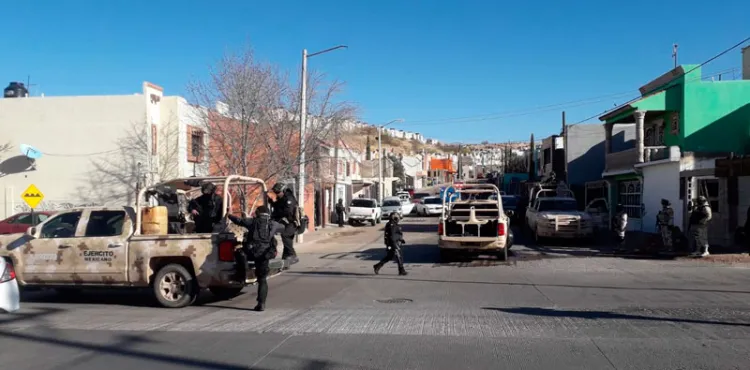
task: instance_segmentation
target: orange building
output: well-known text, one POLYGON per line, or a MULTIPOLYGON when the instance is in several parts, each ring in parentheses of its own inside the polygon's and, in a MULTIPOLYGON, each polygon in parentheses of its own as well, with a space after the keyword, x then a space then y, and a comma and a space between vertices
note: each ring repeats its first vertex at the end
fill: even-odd
POLYGON ((428 171, 428 178, 431 179, 432 184, 437 184, 442 183, 451 182, 455 173, 453 166, 453 162, 451 158, 430 158, 430 165, 428 171))

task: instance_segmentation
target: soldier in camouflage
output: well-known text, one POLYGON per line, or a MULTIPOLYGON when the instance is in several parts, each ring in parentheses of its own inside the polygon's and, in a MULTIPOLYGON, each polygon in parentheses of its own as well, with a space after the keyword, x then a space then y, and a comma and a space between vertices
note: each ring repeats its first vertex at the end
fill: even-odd
POLYGON ((689 227, 692 244, 692 255, 697 256, 705 257, 709 255, 708 232, 708 225, 712 217, 712 211, 706 197, 704 196, 699 196, 697 200, 697 204, 691 212, 690 217, 689 227))
POLYGON ((667 252, 671 252, 673 249, 672 236, 672 232, 674 216, 674 211, 672 207, 670 202, 666 199, 661 199, 662 208, 657 215, 656 223, 662 237, 663 246, 667 252))

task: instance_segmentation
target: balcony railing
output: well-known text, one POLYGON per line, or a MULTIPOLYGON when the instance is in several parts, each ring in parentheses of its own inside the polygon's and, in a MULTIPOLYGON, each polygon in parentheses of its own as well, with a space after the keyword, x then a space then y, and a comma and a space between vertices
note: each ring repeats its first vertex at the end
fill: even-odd
POLYGON ((605 163, 605 171, 608 172, 628 170, 632 169, 633 165, 637 163, 637 150, 634 148, 617 152, 611 153, 606 154, 605 163))
MULTIPOLYGON (((633 168, 634 165, 638 163, 637 151, 636 147, 622 151, 607 154, 605 161, 605 171, 609 172, 629 170, 633 168)), ((644 162, 651 162, 668 159, 672 157, 670 148, 665 146, 649 146, 644 148, 644 162)), ((676 154, 679 159, 679 149, 676 154)))

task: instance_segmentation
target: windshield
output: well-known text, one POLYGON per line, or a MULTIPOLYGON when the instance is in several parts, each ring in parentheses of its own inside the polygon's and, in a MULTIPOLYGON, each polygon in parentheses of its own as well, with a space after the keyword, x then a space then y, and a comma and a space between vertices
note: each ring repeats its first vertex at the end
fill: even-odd
POLYGON ((511 196, 503 196, 502 199, 503 206, 508 207, 515 207, 517 204, 517 200, 515 197, 511 196))
POLYGON ((415 195, 414 193, 413 199, 417 199, 416 200, 424 198, 430 196, 430 194, 426 193, 416 193, 415 195))
POLYGON ((442 200, 439 198, 427 198, 429 199, 425 199, 424 203, 427 204, 434 205, 438 204, 442 204, 442 200))
POLYGON ((375 202, 374 200, 366 199, 354 199, 349 206, 354 207, 371 208, 375 208, 375 202))
POLYGON ((399 206, 400 208, 401 204, 399 201, 394 200, 385 200, 383 204, 384 207, 399 206))
POLYGON ((574 200, 540 200, 539 211, 577 211, 577 202, 574 200))

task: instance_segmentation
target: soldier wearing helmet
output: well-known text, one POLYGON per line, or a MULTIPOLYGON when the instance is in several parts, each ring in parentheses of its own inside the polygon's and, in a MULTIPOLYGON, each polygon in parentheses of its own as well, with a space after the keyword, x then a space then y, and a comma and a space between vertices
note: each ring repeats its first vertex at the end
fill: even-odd
POLYGON ((297 232, 297 211, 298 206, 297 201, 293 193, 290 189, 285 189, 284 185, 280 183, 276 183, 271 189, 275 196, 275 200, 269 202, 272 207, 272 211, 271 218, 275 221, 284 225, 284 230, 281 234, 283 249, 282 258, 289 261, 292 264, 299 262, 294 247, 294 238, 297 232))
POLYGON ((657 227, 661 234, 664 247, 665 247, 666 251, 671 252, 673 247, 672 240, 672 232, 674 215, 674 211, 672 207, 670 202, 666 199, 661 199, 662 208, 657 215, 657 221, 656 219, 657 227))
POLYGON ((692 255, 697 256, 705 257, 709 255, 709 248, 707 231, 709 222, 712 218, 712 211, 706 197, 704 196, 698 196, 696 203, 697 204, 690 214, 689 227, 692 244, 692 255))
POLYGON ((392 260, 397 263, 399 271, 399 275, 407 275, 403 262, 403 255, 400 247, 405 243, 402 230, 399 224, 399 215, 396 213, 392 213, 385 227, 384 238, 384 242, 386 246, 387 254, 381 261, 374 265, 374 270, 375 274, 378 274, 381 268, 388 262, 392 260))
POLYGON ((216 186, 212 183, 206 182, 201 185, 201 195, 191 201, 188 208, 194 219, 195 223, 195 233, 212 233, 214 225, 220 222, 223 214, 223 198, 216 194, 216 186))

